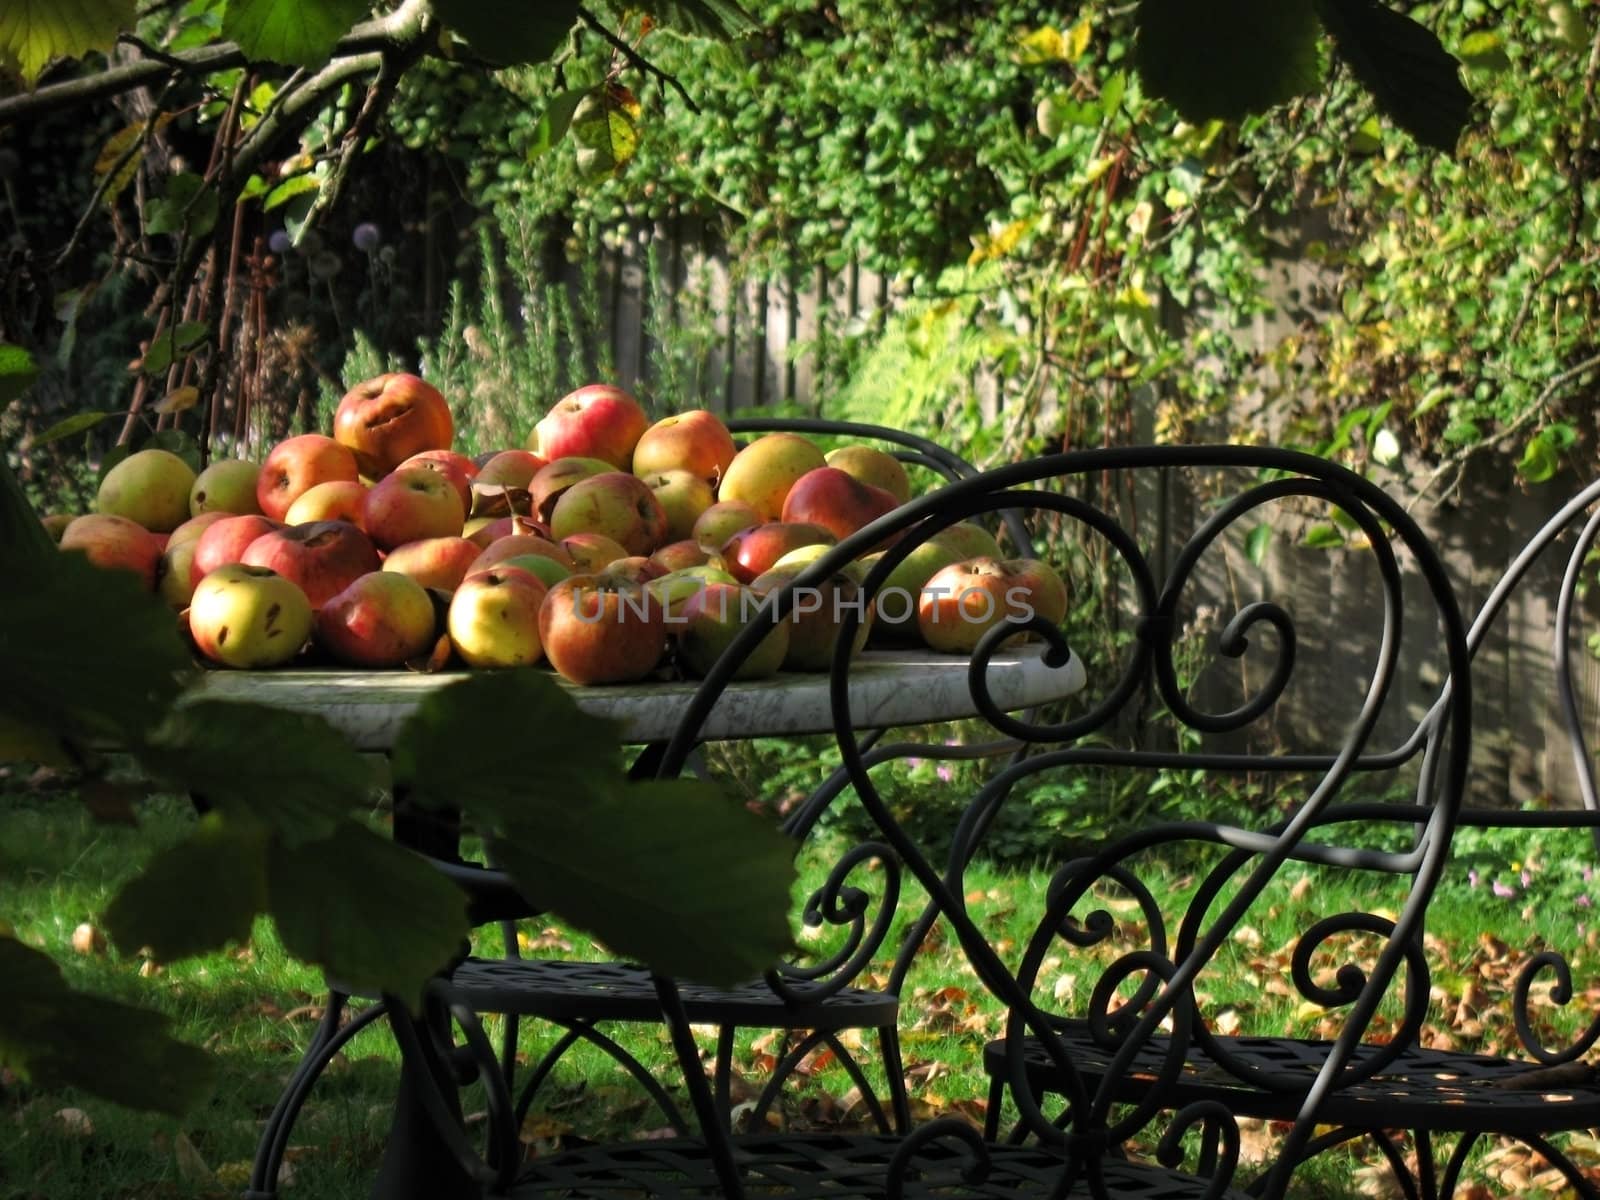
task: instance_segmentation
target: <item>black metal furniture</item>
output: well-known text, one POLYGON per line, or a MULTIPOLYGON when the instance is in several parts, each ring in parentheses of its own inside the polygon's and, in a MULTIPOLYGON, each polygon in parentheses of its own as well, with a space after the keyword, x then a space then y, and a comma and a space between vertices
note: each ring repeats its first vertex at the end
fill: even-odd
MULTIPOLYGON (((1470 703, 1465 629, 1442 566, 1404 510, 1366 481, 1321 459, 1247 447, 1170 447, 1062 454, 983 473, 925 496, 842 543, 773 598, 769 619, 784 620, 797 595, 890 533, 904 534, 866 579, 870 595, 919 540, 958 519, 978 513, 1033 510, 1104 540, 1131 580, 1143 620, 1121 672, 1102 681, 1086 714, 1047 723, 1009 715, 990 698, 991 662, 1001 642, 1023 628, 1045 639, 1052 660, 1065 665, 1069 652, 1058 628, 1039 616, 992 629, 972 651, 968 673, 975 706, 1000 736, 1042 748, 1008 767, 973 802, 943 870, 895 817, 872 778, 872 732, 854 729, 849 710, 849 619, 830 673, 840 765, 851 785, 833 802, 859 804, 879 831, 872 848, 885 872, 907 872, 926 891, 981 981, 1009 1010, 1007 1077, 1031 1140, 1002 1145, 959 1120, 941 1120, 898 1135, 731 1135, 703 1073, 682 988, 671 980, 652 979, 699 1132, 683 1139, 585 1148, 522 1163, 510 1089, 472 1007, 442 978, 423 1022, 392 1019, 412 1091, 404 1111, 426 1113, 437 1142, 396 1129, 385 1178, 395 1183, 426 1174, 430 1196, 1014 1196, 1175 1197, 1227 1195, 1239 1139, 1234 1113, 1215 1099, 1184 1100, 1158 1140, 1146 1128, 1169 1103, 1199 1042, 1207 1042, 1195 983, 1250 914, 1253 903, 1290 861, 1384 871, 1407 879, 1405 902, 1393 917, 1329 918, 1373 933, 1379 944, 1371 970, 1342 969, 1324 997, 1345 1009, 1336 1038, 1307 1049, 1303 1067, 1271 1078, 1293 1121, 1279 1163, 1261 1191, 1281 1197, 1327 1109, 1406 1046, 1374 1052, 1362 1039, 1396 977, 1412 976, 1423 916, 1442 867, 1466 774, 1470 703), (1264 683, 1234 711, 1201 713, 1180 693, 1173 665, 1179 610, 1195 564, 1216 540, 1267 503, 1335 506, 1368 535, 1377 564, 1386 630, 1371 682, 1347 733, 1327 754, 1296 756, 1281 768, 1309 776, 1283 819, 1264 828, 1196 821, 1150 829, 1071 865, 1044 897, 1035 936, 1019 964, 1007 962, 966 908, 964 873, 983 829, 1018 777, 1073 760, 1075 742, 1130 705, 1151 678, 1164 703, 1190 723, 1232 730, 1270 710, 1295 676, 1295 626, 1286 610, 1263 601, 1245 605, 1223 633, 1226 652, 1242 653, 1245 633, 1270 626, 1278 644, 1264 683), (1181 840, 1217 848, 1228 869, 1178 933, 1113 957, 1094 992, 1087 1028, 1104 1068, 1084 1070, 1074 1029, 1051 1013, 1032 987, 1045 944, 1077 956, 1105 936, 1109 918, 1067 919, 1077 900, 1099 878, 1125 885, 1128 850, 1181 840), (1419 733, 1424 768, 1411 846, 1388 854, 1347 849, 1322 838, 1392 692, 1396 638, 1421 628, 1456 686, 1442 697, 1419 733), (1246 482, 1198 531, 1163 579, 1110 511, 1069 493, 1076 481, 1117 473, 1191 468, 1238 472, 1246 482), (454 1086, 472 1077, 482 1081, 490 1115, 483 1155, 455 1120, 454 1086), (1058 1112, 1043 1111, 1021 1047, 1043 1056, 1068 1103, 1058 1112), (1124 1158, 1134 1140, 1149 1136, 1163 1161, 1178 1162, 1188 1134, 1200 1141, 1192 1174, 1124 1158), (1426 611, 1403 620, 1407 599, 1416 595, 1426 611), (458 1164, 453 1174, 435 1153, 442 1144, 458 1164), (1397 546, 1414 573, 1402 575, 1397 546)), ((755 626, 740 636, 705 680, 660 759, 660 775, 680 773, 720 692, 765 631, 755 626)))
MULTIPOLYGON (((1516 982, 1511 1013, 1522 1055, 1496 1056, 1422 1047, 1416 1040, 1431 998, 1431 964, 1419 936, 1407 952, 1403 1015, 1389 1044, 1358 1046, 1351 1061, 1360 1074, 1328 1094, 1321 1114, 1327 1129, 1301 1149, 1307 1157, 1346 1142, 1366 1138, 1382 1153, 1403 1196, 1424 1200, 1454 1196, 1470 1154, 1485 1136, 1518 1139, 1559 1171, 1577 1195, 1597 1200, 1600 1190, 1550 1138, 1554 1134, 1600 1127, 1600 1076, 1584 1059, 1600 1041, 1600 1015, 1593 1016, 1569 1044, 1552 1046, 1534 1000, 1542 980, 1555 1004, 1568 1005, 1575 995, 1572 967, 1563 953, 1547 948, 1530 953, 1516 982), (1446 1153, 1438 1141, 1454 1138, 1446 1153), (1400 1135, 1410 1135, 1410 1155, 1400 1135)), ((1477 653, 1517 590, 1553 555, 1565 555, 1554 603, 1553 675, 1581 808, 1528 811, 1463 806, 1457 827, 1517 829, 1587 829, 1600 848, 1600 804, 1588 742, 1573 685, 1573 657, 1586 651, 1572 639, 1586 574, 1600 529, 1600 485, 1597 481, 1566 502, 1525 545, 1487 596, 1468 631, 1468 650, 1477 653)), ((1171 1108, 1213 1100, 1238 1115, 1269 1120, 1293 1119, 1302 1087, 1330 1052, 1326 1040, 1219 1033, 1198 1004, 1191 1017, 1196 1031, 1160 1101, 1171 1108)), ((994 1102, 1020 1071, 1031 1097, 1060 1092, 1065 1082, 1040 1042, 1025 1037, 996 1040, 985 1049, 994 1102)), ((1056 1027, 1080 1073, 1093 1080, 1108 1078, 1117 1042, 1094 1029, 1092 1017, 1056 1018, 1056 1027)), ((1318 838, 1381 825, 1404 830, 1428 818, 1423 808, 1369 802, 1327 809, 1318 838)), ((1448 681, 1443 695, 1409 739, 1388 754, 1362 756, 1358 769, 1384 771, 1435 749, 1441 715, 1454 701, 1448 681)), ((1336 917, 1305 933, 1292 977, 1300 995, 1322 1004, 1349 1000, 1353 981, 1320 986, 1304 968, 1316 943, 1339 932, 1336 917)), ((1152 1072, 1173 1044, 1157 1037, 1134 1058, 1135 1072, 1152 1072)), ((1239 864, 1229 861, 1201 887, 1196 905, 1204 903, 1239 864)), ((1209 770, 1273 769, 1264 763, 1201 758, 1209 770)), ((1144 912, 1154 941, 1165 937, 1169 920, 1147 903, 1144 912)), ((1194 907, 1176 921, 1179 952, 1193 939, 1194 907)), ((1120 1098, 1136 1102, 1148 1093, 1125 1077, 1111 1086, 1120 1098)), ((1367 913, 1346 918, 1350 928, 1382 920, 1367 913)), ((1057 886, 1076 890, 1075 868, 1067 869, 1057 886)), ((1000 1104, 991 1102, 990 1135, 997 1133, 1000 1104)), ((1352 857, 1352 867, 1393 869, 1352 857)), ((1421 851, 1435 834, 1429 829, 1413 845, 1421 851)), ((1421 780, 1430 786, 1429 764, 1423 764, 1421 780)), ((1080 763, 1094 756, 1063 755, 1080 763)), ((1083 945, 1103 935, 1084 933, 1083 945)))

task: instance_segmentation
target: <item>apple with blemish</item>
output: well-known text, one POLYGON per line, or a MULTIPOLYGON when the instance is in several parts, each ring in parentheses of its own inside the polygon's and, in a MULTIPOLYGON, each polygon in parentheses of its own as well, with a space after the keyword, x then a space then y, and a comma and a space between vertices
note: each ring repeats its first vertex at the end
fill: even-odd
POLYGON ((436 641, 436 621, 433 601, 422 584, 403 574, 381 571, 362 575, 324 603, 314 616, 317 641, 338 662, 357 667, 380 669, 398 667, 427 653, 436 641))
POLYGON ((349 449, 332 439, 318 434, 306 434, 286 439, 271 450, 262 465, 257 479, 256 498, 260 513, 275 521, 282 521, 294 501, 317 484, 336 480, 357 481, 361 473, 354 455, 349 449))
POLYGON ((661 599, 642 586, 594 575, 574 575, 550 589, 539 611, 539 631, 547 659, 565 679, 583 685, 634 682, 650 674, 663 658, 667 643, 666 609, 661 599))
POLYGON ((550 539, 549 526, 530 517, 517 515, 503 517, 486 519, 477 518, 467 521, 462 534, 483 550, 504 536, 532 535, 550 539))
POLYGON ((259 537, 246 549, 240 561, 243 565, 266 567, 297 585, 316 610, 360 576, 381 570, 381 561, 372 540, 354 525, 343 521, 324 521, 274 530, 259 537))
POLYGON ((135 452, 114 465, 101 481, 96 498, 96 511, 101 514, 119 516, 132 520, 154 533, 171 532, 190 517, 190 493, 196 481, 196 473, 181 457, 166 450, 148 449, 135 452))
POLYGON ((82 552, 96 567, 129 571, 135 575, 147 590, 155 590, 162 547, 156 536, 138 522, 126 517, 109 514, 90 514, 73 519, 63 530, 59 544, 60 551, 82 552))
POLYGON ((387 373, 354 385, 341 400, 333 420, 334 438, 353 453, 362 473, 374 481, 383 478, 410 457, 428 450, 449 450, 455 431, 449 406, 440 392, 421 378, 408 373, 387 373))
POLYGON ((448 479, 430 470, 404 467, 386 476, 366 492, 361 525, 377 545, 386 550, 411 542, 428 538, 461 536, 466 514, 458 494, 448 479))
POLYGON ((236 459, 219 459, 211 462, 196 477, 189 494, 189 509, 191 517, 213 512, 248 515, 261 513, 256 491, 261 468, 257 463, 236 459))
POLYGON ((528 571, 515 568, 476 572, 465 578, 452 596, 447 615, 447 629, 453 649, 467 665, 476 668, 496 668, 525 666, 537 663, 543 656, 540 613, 548 592, 544 584, 528 571))
POLYGON ((809 472, 794 483, 784 501, 782 515, 783 522, 803 522, 818 525, 832 533, 836 539, 842 540, 898 507, 899 501, 887 490, 860 481, 841 469, 825 466, 809 472))
POLYGON ((190 634, 198 650, 207 658, 222 665, 242 669, 256 669, 281 665, 295 658, 310 637, 314 618, 310 601, 294 583, 261 566, 230 564, 207 574, 196 586, 188 609, 190 634))
POLYGON ((197 585, 201 578, 220 567, 240 562, 250 545, 264 535, 284 527, 281 523, 262 515, 229 516, 208 526, 200 535, 191 566, 191 584, 197 585))
POLYGON ((669 543, 657 549, 649 558, 667 572, 670 572, 707 563, 711 557, 711 553, 691 538, 669 543))
POLYGON ((388 552, 381 565, 384 571, 407 576, 425 588, 434 588, 446 592, 453 592, 470 572, 481 551, 474 543, 462 537, 439 537, 405 543, 388 552))
POLYGON ((719 500, 704 511, 696 521, 690 536, 708 552, 716 553, 736 532, 762 524, 765 520, 760 512, 751 505, 741 501, 719 500))
POLYGON ((581 480, 561 494, 550 517, 551 534, 558 540, 583 532, 599 533, 616 541, 631 555, 648 555, 666 541, 667 517, 662 505, 645 481, 626 471, 614 471, 581 480))
POLYGON ((646 429, 633 449, 632 468, 634 473, 644 476, 676 470, 686 470, 713 488, 717 486, 739 449, 723 421, 708 410, 693 410, 663 418, 646 429))
POLYGON ((815 544, 833 545, 836 540, 833 534, 816 524, 770 522, 737 532, 720 548, 719 555, 726 569, 742 583, 749 584, 758 576, 769 570, 785 555, 803 546, 815 544))
POLYGON ((536 535, 525 534, 499 538, 478 555, 471 568, 472 572, 488 569, 509 558, 525 554, 538 554, 552 559, 573 571, 580 570, 576 559, 563 545, 536 535))
POLYGON ((919 595, 918 628, 925 643, 932 649, 948 653, 970 653, 989 629, 1008 620, 1037 615, 1058 626, 1065 618, 1068 598, 1064 583, 1054 569, 1040 560, 1022 559, 1003 560, 985 557, 959 562, 935 572, 924 585, 919 595))
POLYGON ((662 472, 637 473, 651 489, 666 515, 667 521, 665 540, 678 541, 691 538, 697 520, 716 500, 711 484, 689 471, 678 468, 662 472))
POLYGON ((527 450, 510 449, 497 452, 483 464, 474 481, 480 484, 527 489, 535 475, 549 464, 547 460, 527 450))
POLYGON ((611 464, 602 459, 590 457, 570 457, 552 461, 535 473, 527 486, 531 515, 548 524, 555 506, 564 492, 580 481, 616 470, 611 464))
POLYGON ((470 512, 473 504, 473 474, 478 469, 470 459, 450 451, 431 451, 409 457, 395 469, 421 469, 433 471, 449 481, 460 499, 464 512, 470 512))
POLYGON ((627 549, 606 535, 592 532, 579 532, 561 540, 561 544, 574 561, 576 572, 586 574, 597 573, 612 562, 628 557, 627 549))
POLYGON ((623 389, 607 384, 591 384, 575 390, 559 400, 537 424, 526 448, 550 462, 567 457, 585 457, 602 459, 618 470, 629 471, 635 446, 649 425, 648 417, 635 399, 623 389))

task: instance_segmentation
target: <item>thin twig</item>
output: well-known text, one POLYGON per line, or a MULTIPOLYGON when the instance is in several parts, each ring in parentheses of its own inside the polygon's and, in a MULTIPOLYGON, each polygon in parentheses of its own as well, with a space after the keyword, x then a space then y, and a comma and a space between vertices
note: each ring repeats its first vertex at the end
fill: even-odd
POLYGON ((698 115, 701 111, 680 81, 645 58, 601 22, 587 7, 580 5, 577 10, 580 18, 628 61, 631 66, 655 78, 661 83, 671 87, 679 96, 691 112, 698 115))

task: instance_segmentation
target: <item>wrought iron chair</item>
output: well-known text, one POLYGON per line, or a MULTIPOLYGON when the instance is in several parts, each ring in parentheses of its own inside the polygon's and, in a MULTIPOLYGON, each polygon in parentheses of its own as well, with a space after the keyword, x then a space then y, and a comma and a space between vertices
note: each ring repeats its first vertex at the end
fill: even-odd
MULTIPOLYGON (((1600 1075, 1583 1059, 1600 1040, 1599 1015, 1568 1045, 1551 1047, 1532 1004, 1541 979, 1552 985, 1554 1003, 1569 1004, 1574 994, 1571 966, 1561 953, 1543 948, 1529 955, 1516 982, 1511 1013, 1522 1057, 1477 1054, 1420 1046, 1418 1038, 1431 995, 1430 967, 1418 937, 1406 953, 1405 1010, 1387 1045, 1360 1045, 1352 1057, 1361 1077, 1329 1094, 1322 1112, 1328 1129, 1300 1149, 1305 1157, 1364 1137, 1379 1150, 1404 1196, 1426 1200, 1454 1195, 1473 1147, 1491 1135, 1519 1140, 1555 1167, 1578 1195, 1597 1200, 1600 1188, 1549 1139, 1553 1134, 1600 1127, 1600 1075), (1410 1134, 1416 1163, 1412 1166, 1397 1131, 1410 1134), (1435 1148, 1440 1138, 1455 1138, 1447 1154, 1435 1148)), ((1562 506, 1524 547, 1486 597, 1467 634, 1467 651, 1476 655, 1513 596, 1551 553, 1567 554, 1555 603, 1553 678, 1582 808, 1527 811, 1462 807, 1458 828, 1588 829, 1600 849, 1600 810, 1591 757, 1572 683, 1572 633, 1584 571, 1600 532, 1600 485, 1597 481, 1562 506)), ((1203 1100, 1219 1101, 1240 1116, 1281 1121, 1295 1115, 1301 1083, 1327 1057, 1327 1040, 1222 1033, 1195 1008, 1194 1036, 1161 1102, 1174 1108, 1203 1100)), ((1025 1106, 1062 1089, 1064 1080, 1037 1041, 1009 1036, 985 1048, 992 1081, 989 1134, 998 1133, 1001 1094, 1020 1072, 1027 1082, 1025 1106)), ((1293 979, 1300 996, 1319 1004, 1343 1004, 1354 998, 1356 976, 1322 987, 1307 969, 1313 947, 1345 927, 1373 929, 1383 919, 1354 913, 1342 920, 1332 917, 1307 932, 1295 953, 1293 979)), ((1425 808, 1357 802, 1331 807, 1319 819, 1330 834, 1339 828, 1387 826, 1403 833, 1426 819, 1425 808)), ((1056 1019, 1057 1030, 1082 1075, 1097 1081, 1111 1064, 1116 1042, 1095 1031, 1092 1018, 1056 1019)), ((1456 702, 1448 681, 1438 702, 1408 739, 1388 754, 1364 756, 1358 769, 1385 770, 1432 750, 1443 711, 1456 702)), ((1238 855, 1218 867, 1177 923, 1177 953, 1193 942, 1195 918, 1239 865, 1238 855)), ((1170 924, 1146 891, 1134 885, 1152 941, 1161 943, 1170 924)), ((1214 770, 1273 770, 1276 764, 1204 756, 1185 758, 1214 770)), ((1080 893, 1087 864, 1066 868, 1056 886, 1080 893)), ((1169 1047, 1158 1038, 1141 1052, 1148 1071, 1169 1047)), ((1088 946, 1107 934, 1091 922, 1073 936, 1088 946)), ((1031 948, 1022 974, 1036 980, 1042 944, 1031 948)), ((1098 762, 1094 750, 1059 754, 1060 762, 1098 762)), ((1143 1089, 1125 1082, 1115 1088, 1124 1099, 1139 1099, 1143 1089)), ((1433 784, 1429 763, 1423 763, 1419 796, 1433 784)), ((1387 869, 1362 857, 1349 860, 1352 867, 1387 869)), ((1430 830, 1412 843, 1420 851, 1435 834, 1430 830)))
MULTIPOLYGON (((896 1025, 901 986, 933 916, 926 912, 897 946, 888 944, 896 896, 877 904, 849 880, 871 860, 852 849, 807 906, 805 921, 838 934, 829 949, 802 962, 777 964, 767 978, 734 990, 683 984, 681 998, 692 1024, 717 1028, 714 1089, 722 1113, 731 1113, 735 1038, 740 1028, 782 1030, 785 1040, 776 1065, 749 1111, 757 1125, 777 1101, 783 1085, 818 1047, 826 1048, 849 1075, 871 1119, 883 1133, 910 1124, 896 1025), (886 1090, 882 1098, 841 1034, 858 1029, 875 1033, 886 1090), (893 959, 882 985, 860 986, 857 978, 887 952, 893 959)), ((410 812, 397 803, 397 821, 425 822, 436 828, 412 832, 411 842, 432 847, 438 865, 475 895, 474 924, 500 923, 505 955, 468 957, 451 976, 450 1003, 504 1018, 500 1069, 508 1080, 516 1078, 520 1019, 554 1024, 563 1032, 543 1050, 518 1085, 513 1111, 519 1123, 567 1051, 582 1043, 606 1053, 628 1074, 676 1129, 687 1129, 689 1119, 645 1066, 604 1028, 617 1023, 659 1025, 664 1016, 649 972, 629 962, 522 957, 517 922, 533 914, 503 874, 460 862, 456 855, 457 829, 434 814, 410 812)), ((318 1077, 351 1039, 384 1014, 382 1003, 371 999, 349 1017, 351 995, 334 984, 310 1043, 263 1127, 246 1200, 271 1200, 292 1127, 318 1077)), ((924 467, 944 482, 970 478, 977 468, 929 439, 874 425, 794 417, 751 417, 727 422, 736 439, 777 431, 880 443, 908 465, 924 467)), ((865 748, 872 765, 912 756, 955 760, 1018 754, 1021 745, 1012 739, 976 745, 944 746, 895 741, 865 748)), ((841 767, 782 823, 798 847, 806 841, 849 778, 841 767)), ((1018 513, 1001 511, 996 517, 1019 556, 1031 553, 1028 529, 1018 513)), ((661 747, 646 747, 634 768, 640 775, 654 770, 661 747)))
MULTIPOLYGON (((871 774, 871 735, 850 728, 848 626, 831 669, 836 741, 849 788, 833 801, 859 803, 878 829, 881 870, 910 873, 951 928, 976 975, 1009 1011, 1007 1046, 1036 1049, 1070 1102, 1056 1115, 1036 1103, 1029 1054, 1002 1055, 1031 1140, 1001 1145, 958 1118, 895 1134, 733 1135, 727 1128, 702 1070, 682 990, 670 980, 652 979, 698 1125, 697 1136, 566 1151, 522 1163, 510 1089, 474 1011, 443 978, 432 991, 430 1013, 418 1022, 391 1015, 418 1108, 438 1138, 439 1153, 458 1164, 439 1195, 822 1196, 1229 1196, 1240 1136, 1232 1111, 1215 1097, 1183 1100, 1155 1150, 1165 1164, 1181 1161, 1187 1136, 1198 1133, 1197 1174, 1136 1162, 1126 1152, 1169 1102, 1204 1031, 1195 989, 1197 979, 1275 876, 1290 862, 1353 864, 1408 876, 1410 893, 1397 917, 1364 923, 1383 943, 1370 972, 1341 972, 1336 998, 1349 1009, 1339 1034, 1306 1056, 1304 1068, 1274 1078, 1293 1125, 1264 1193, 1281 1197, 1328 1106, 1372 1073, 1363 1037, 1398 971, 1412 971, 1426 905, 1441 871, 1466 772, 1469 719, 1465 629, 1442 567, 1407 514, 1371 484, 1321 459, 1247 447, 1178 447, 1093 451, 1016 464, 948 485, 841 543, 770 602, 769 619, 783 620, 796 594, 890 533, 905 534, 866 579, 869 596, 919 539, 968 514, 1034 508, 1103 537, 1129 570, 1146 617, 1131 661, 1085 717, 1043 724, 1004 713, 988 697, 989 665, 999 644, 1023 628, 1046 638, 1050 662, 1064 666, 1070 653, 1059 630, 1039 616, 991 629, 972 654, 968 678, 976 705, 1000 735, 1042 747, 1073 740, 1136 701, 1141 680, 1153 673, 1168 705, 1225 728, 1271 708, 1294 673, 1294 625, 1276 605, 1252 604, 1231 624, 1227 636, 1237 652, 1249 628, 1264 621, 1279 632, 1278 660, 1266 685, 1239 710, 1214 718, 1192 711, 1178 693, 1172 667, 1176 608, 1197 558, 1226 529, 1263 504, 1295 497, 1340 508, 1368 533, 1380 568, 1386 613, 1397 636, 1405 594, 1421 592, 1428 635, 1456 686, 1442 698, 1423 729, 1424 803, 1406 811, 1422 827, 1406 852, 1366 855, 1319 840, 1390 696, 1397 642, 1385 636, 1378 671, 1351 730, 1332 754, 1295 758, 1294 769, 1315 776, 1289 818, 1266 829, 1198 821, 1142 831, 1128 845, 1185 840, 1217 847, 1228 859, 1236 886, 1222 904, 1194 908, 1180 936, 1118 955, 1095 994, 1087 1043, 1101 1058, 1092 1072, 1079 1067, 1084 1039, 1042 1006, 1033 990, 1041 946, 1063 939, 1077 953, 1102 936, 1099 917, 1080 932, 1067 917, 1091 880, 1121 877, 1125 845, 1114 845, 1069 867, 1045 897, 1036 933, 1020 968, 1007 963, 966 909, 964 875, 979 835, 1016 777, 1054 764, 1049 750, 1010 765, 973 803, 942 871, 889 810, 871 774), (1041 485, 1117 471, 1148 471, 1167 467, 1216 467, 1268 474, 1202 526, 1161 587, 1135 540, 1103 509, 1041 485), (490 1117, 486 1152, 480 1155, 455 1118, 454 1087, 471 1078, 484 1082, 490 1117), (1419 572, 1420 583, 1407 589, 1385 530, 1392 529, 1419 572)), ((663 777, 681 772, 720 690, 766 629, 746 629, 707 677, 658 763, 663 777)), ((414 1126, 393 1136, 384 1180, 413 1178, 414 1126)))

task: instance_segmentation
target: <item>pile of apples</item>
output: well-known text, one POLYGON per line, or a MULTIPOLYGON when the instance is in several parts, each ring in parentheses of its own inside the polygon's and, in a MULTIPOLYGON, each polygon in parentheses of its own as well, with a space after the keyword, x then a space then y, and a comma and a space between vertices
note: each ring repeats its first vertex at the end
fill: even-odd
MULTIPOLYGON (((274 446, 262 463, 219 459, 196 475, 179 456, 155 448, 132 453, 105 474, 93 515, 44 518, 61 545, 104 567, 133 571, 178 612, 198 653, 221 667, 266 668, 318 657, 361 668, 514 667, 546 662, 580 685, 640 681, 670 663, 703 675, 770 594, 836 543, 910 499, 910 482, 897 458, 868 445, 846 445, 827 453, 795 433, 769 433, 740 448, 714 413, 693 410, 652 423, 634 397, 614 386, 593 383, 556 402, 522 448, 469 457, 451 450, 455 422, 441 392, 413 374, 391 373, 357 384, 338 405, 331 433, 294 436, 274 446)), ((888 579, 899 605, 880 597, 857 633, 954 652, 970 650, 986 629, 1023 605, 1057 623, 1066 616, 1067 590, 1050 566, 1035 560, 1003 560, 991 534, 964 522, 920 543, 888 579)), ((833 575, 766 636, 741 669, 740 678, 825 668, 874 554, 833 575)))

